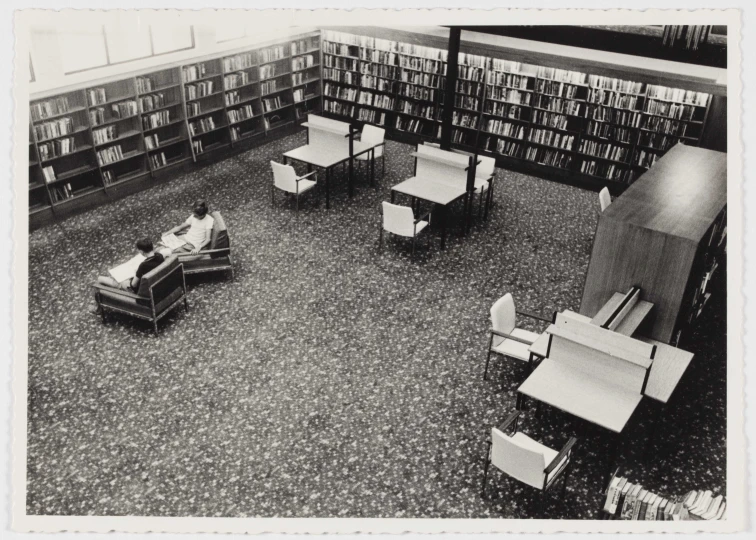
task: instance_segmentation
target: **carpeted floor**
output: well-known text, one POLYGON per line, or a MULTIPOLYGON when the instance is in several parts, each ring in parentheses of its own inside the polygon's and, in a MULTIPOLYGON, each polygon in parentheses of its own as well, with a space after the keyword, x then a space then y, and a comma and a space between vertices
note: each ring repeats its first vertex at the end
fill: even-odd
MULTIPOLYGON (((491 219, 464 238, 454 234, 442 253, 435 235, 430 250, 421 243, 414 264, 409 257, 409 243, 392 239, 378 252, 379 201, 389 199, 389 187, 412 174, 411 147, 388 141, 386 175, 375 190, 361 180, 354 198, 348 200, 343 182, 337 182, 330 211, 317 196, 303 198, 299 216, 281 195, 271 207, 269 161, 305 141, 302 132, 186 174, 168 183, 31 233, 29 263, 28 513, 65 515, 404 517, 534 517, 537 506, 533 493, 515 481, 493 473, 485 501, 480 496, 485 442, 491 429, 514 410, 516 388, 524 375, 524 367, 495 358, 490 381, 482 380, 491 304, 510 291, 520 308, 549 315, 554 309, 578 309, 597 219, 597 194, 500 170, 491 219), (154 238, 189 215, 192 201, 202 197, 223 214, 231 231, 236 279, 189 279, 189 309, 166 318, 156 339, 149 324, 113 317, 106 325, 90 310, 95 276, 131 256, 135 239, 146 234, 154 238)), ((642 410, 623 444, 621 468, 630 478, 673 496, 694 488, 725 489, 725 386, 724 321, 714 318, 720 306, 713 304, 692 350, 698 355, 670 405, 648 460, 641 453, 647 410, 642 410)), ((601 478, 609 441, 605 434, 589 431, 580 439, 565 499, 547 498, 547 518, 599 518, 601 478)), ((554 410, 537 419, 527 410, 523 429, 556 449, 581 427, 554 410)))

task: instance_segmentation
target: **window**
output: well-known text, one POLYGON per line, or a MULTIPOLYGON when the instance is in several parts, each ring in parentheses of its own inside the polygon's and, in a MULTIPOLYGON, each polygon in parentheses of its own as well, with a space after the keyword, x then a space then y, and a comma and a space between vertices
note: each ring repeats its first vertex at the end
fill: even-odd
POLYGON ((64 74, 68 74, 104 66, 109 63, 103 26, 93 26, 74 31, 66 30, 58 32, 61 60, 64 74))
POLYGON ((138 19, 133 21, 127 20, 83 30, 58 32, 59 42, 64 73, 68 74, 106 66, 119 64, 193 48, 195 44, 193 26, 162 26, 141 25, 138 19))

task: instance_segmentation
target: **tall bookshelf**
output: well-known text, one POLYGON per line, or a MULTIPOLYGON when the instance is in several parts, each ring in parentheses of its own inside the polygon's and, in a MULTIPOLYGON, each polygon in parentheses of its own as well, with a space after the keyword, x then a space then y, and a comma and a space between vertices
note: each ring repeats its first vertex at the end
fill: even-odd
POLYGON ((276 136, 284 126, 294 127, 296 120, 305 118, 308 113, 320 111, 322 85, 320 32, 308 33, 184 64, 164 66, 32 101, 30 105, 29 158, 29 213, 32 226, 146 187, 157 177, 173 167, 223 155, 222 150, 242 146, 265 137, 276 136))
MULTIPOLYGON (((711 97, 707 94, 485 56, 460 53, 458 77, 456 81, 452 139, 455 146, 488 154, 507 164, 560 172, 564 175, 586 178, 624 188, 645 171, 670 148, 679 142, 694 146, 700 143, 711 97)), ((385 126, 392 137, 405 140, 407 135, 439 140, 447 61, 445 50, 335 31, 324 31, 324 110, 331 115, 385 126), (383 80, 381 89, 391 107, 376 121, 363 111, 373 106, 365 91, 383 80)))

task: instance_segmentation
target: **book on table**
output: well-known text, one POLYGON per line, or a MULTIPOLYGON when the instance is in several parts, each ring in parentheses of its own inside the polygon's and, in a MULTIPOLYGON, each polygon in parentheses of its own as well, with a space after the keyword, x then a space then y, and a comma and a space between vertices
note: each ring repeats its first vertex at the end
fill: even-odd
POLYGON ((110 275, 118 282, 120 283, 128 279, 135 277, 138 267, 146 258, 141 254, 137 254, 128 261, 109 270, 110 275))

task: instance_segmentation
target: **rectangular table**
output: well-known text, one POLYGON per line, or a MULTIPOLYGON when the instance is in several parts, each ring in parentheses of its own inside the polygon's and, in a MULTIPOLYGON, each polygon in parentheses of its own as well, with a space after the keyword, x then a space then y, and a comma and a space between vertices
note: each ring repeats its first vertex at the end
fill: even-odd
POLYGON ((411 177, 403 182, 392 187, 391 190, 391 202, 394 202, 396 193, 400 193, 438 205, 442 209, 441 224, 442 233, 441 244, 441 249, 445 249, 446 228, 448 205, 461 198, 467 195, 466 190, 437 182, 425 178, 411 177))

